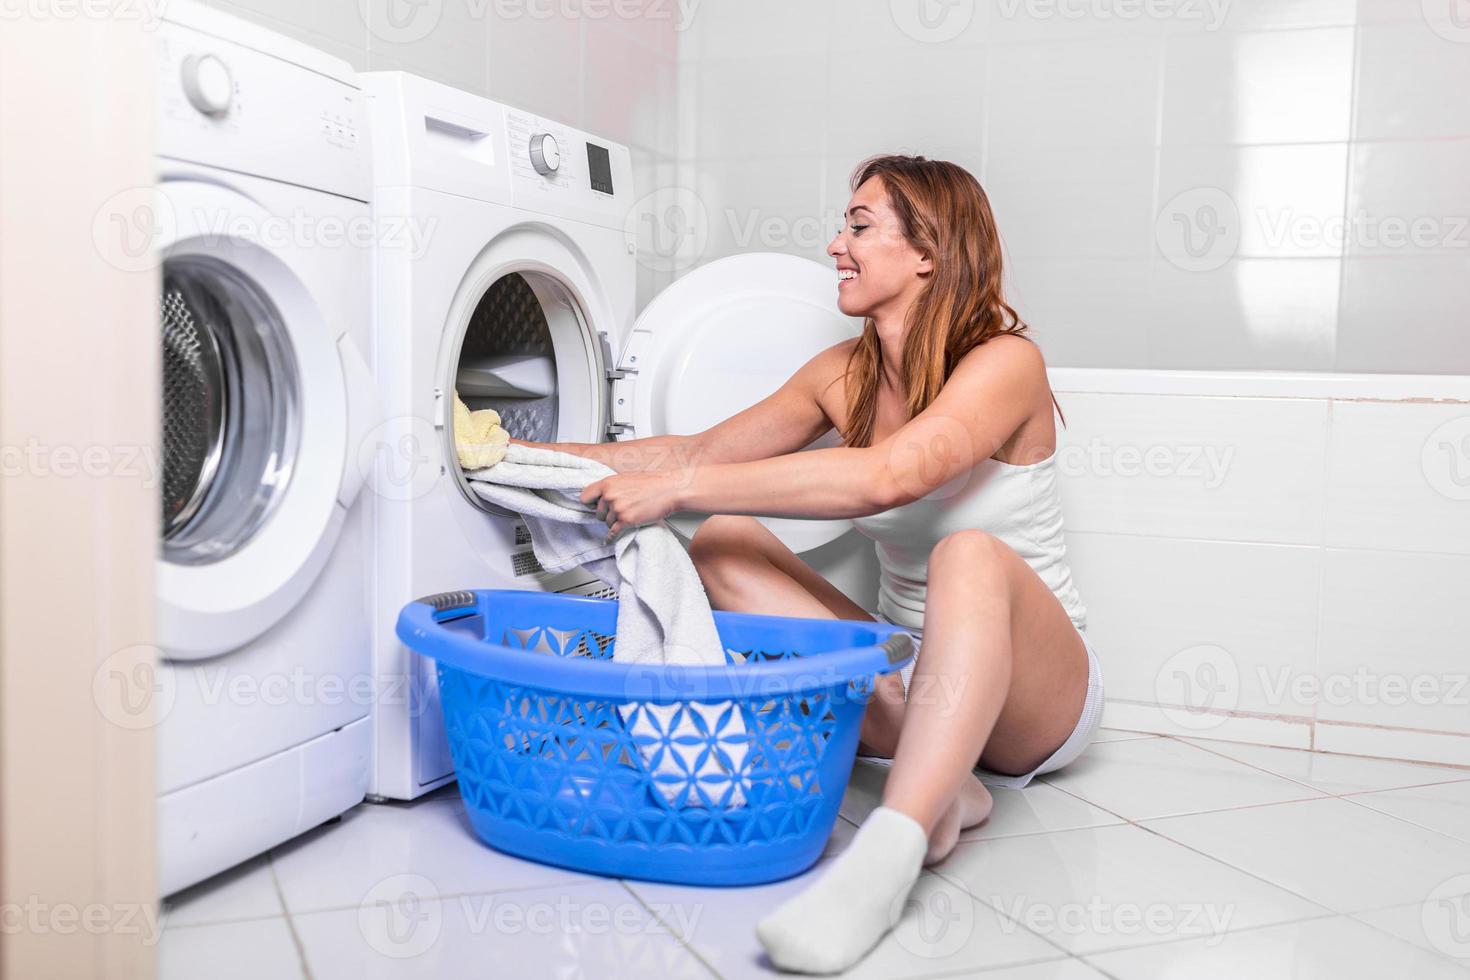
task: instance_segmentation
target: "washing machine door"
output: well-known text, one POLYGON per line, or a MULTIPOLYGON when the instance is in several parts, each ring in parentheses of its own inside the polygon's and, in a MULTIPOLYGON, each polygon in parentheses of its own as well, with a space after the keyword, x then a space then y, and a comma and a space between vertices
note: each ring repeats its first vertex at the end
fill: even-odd
MULTIPOLYGON (((861 333, 862 324, 837 309, 835 270, 803 257, 774 253, 747 253, 717 260, 691 271, 658 295, 637 319, 617 366, 630 374, 613 385, 613 422, 631 426, 633 436, 699 433, 768 397, 818 352, 861 333)), ((838 538, 852 528, 851 521, 760 517, 761 522, 795 553, 808 551, 838 538)), ((691 536, 700 520, 677 516, 672 523, 691 536)), ((822 448, 841 444, 834 430, 806 448, 822 448)))
POLYGON ((162 445, 157 467, 163 532, 157 569, 159 645, 168 659, 200 659, 235 649, 265 632, 298 603, 324 565, 362 480, 360 468, 348 464, 348 446, 371 426, 372 387, 367 366, 341 326, 329 324, 296 267, 292 245, 262 246, 258 233, 280 223, 251 199, 217 184, 184 180, 159 184, 159 204, 169 215, 162 244, 162 445))

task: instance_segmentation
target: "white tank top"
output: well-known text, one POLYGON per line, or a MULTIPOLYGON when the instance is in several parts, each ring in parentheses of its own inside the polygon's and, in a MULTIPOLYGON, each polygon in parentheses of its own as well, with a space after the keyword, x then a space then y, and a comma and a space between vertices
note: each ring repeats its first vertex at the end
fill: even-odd
POLYGON ((879 614, 894 624, 922 631, 927 589, 927 563, 934 546, 949 533, 973 527, 990 533, 1014 549, 1052 590, 1079 631, 1086 630, 1086 611, 1074 585, 1066 558, 1055 454, 1035 464, 1016 465, 989 458, 918 500, 852 521, 861 533, 873 539, 880 568, 879 614))

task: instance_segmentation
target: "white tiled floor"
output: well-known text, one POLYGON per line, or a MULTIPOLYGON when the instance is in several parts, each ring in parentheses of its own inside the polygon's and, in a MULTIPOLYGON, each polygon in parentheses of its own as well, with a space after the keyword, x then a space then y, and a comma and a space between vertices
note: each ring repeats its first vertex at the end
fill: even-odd
MULTIPOLYGON (((1297 978, 1470 977, 1470 771, 1235 744, 1103 731, 1093 749, 1073 766, 1019 791, 997 791, 993 818, 965 835, 952 857, 922 877, 901 924, 850 975, 856 977, 967 977, 1063 980, 1205 977, 1297 978)), ((412 804, 366 806, 270 854, 177 896, 168 904, 160 961, 164 980, 263 976, 315 980, 466 976, 751 977, 772 975, 751 926, 768 909, 799 889, 843 847, 880 798, 886 768, 859 762, 823 860, 801 877, 760 887, 709 889, 600 878, 514 859, 477 842, 452 787, 412 804)))

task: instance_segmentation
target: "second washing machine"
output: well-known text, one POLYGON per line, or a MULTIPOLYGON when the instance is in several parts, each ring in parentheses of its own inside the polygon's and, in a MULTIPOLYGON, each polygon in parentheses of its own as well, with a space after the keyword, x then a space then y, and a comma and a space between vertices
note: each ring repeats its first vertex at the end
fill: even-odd
MULTIPOLYGON (((453 400, 457 390, 471 408, 495 408, 514 437, 540 442, 587 442, 701 432, 768 396, 815 354, 859 332, 861 324, 837 312, 834 270, 806 259, 780 254, 750 254, 704 266, 675 281, 635 318, 638 223, 647 219, 648 196, 637 193, 629 149, 559 123, 401 72, 363 74, 374 132, 375 224, 402 232, 380 237, 374 258, 375 366, 387 421, 364 448, 375 534, 374 655, 378 686, 372 795, 410 800, 453 778, 431 665, 398 642, 392 629, 401 606, 422 595, 463 588, 521 588, 609 595, 603 583, 583 570, 551 575, 536 562, 524 524, 513 514, 495 511, 470 491, 453 452, 453 400)), ((847 520, 762 519, 797 554, 831 542, 852 528, 847 520)), ((698 521, 685 514, 671 522, 691 534, 698 521)))

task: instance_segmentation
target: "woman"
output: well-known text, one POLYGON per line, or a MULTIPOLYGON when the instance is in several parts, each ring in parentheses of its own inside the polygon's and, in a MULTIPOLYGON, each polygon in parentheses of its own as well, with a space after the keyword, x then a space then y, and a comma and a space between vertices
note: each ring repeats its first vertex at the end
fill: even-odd
POLYGON ((1055 469, 1054 403, 1041 355, 1002 296, 1001 245, 987 198, 973 176, 953 163, 886 155, 866 162, 854 173, 846 222, 827 250, 837 263, 839 309, 866 321, 862 335, 819 354, 769 398, 696 437, 663 437, 605 446, 557 446, 601 458, 620 472, 587 487, 582 496, 609 522, 610 534, 687 509, 715 514, 698 531, 689 550, 715 608, 803 617, 872 618, 747 515, 848 518, 877 542, 881 568, 880 615, 924 640, 912 674, 883 676, 862 721, 860 752, 893 759, 881 804, 813 884, 758 923, 757 934, 777 967, 832 973, 851 966, 893 926, 922 865, 941 861, 954 847, 960 830, 985 820, 993 802, 982 781, 1018 787, 1075 759, 1090 742, 1101 714, 1102 688, 1097 658, 1084 639, 1085 615, 1065 560, 1055 469), (834 426, 844 435, 840 448, 796 452, 834 426))

